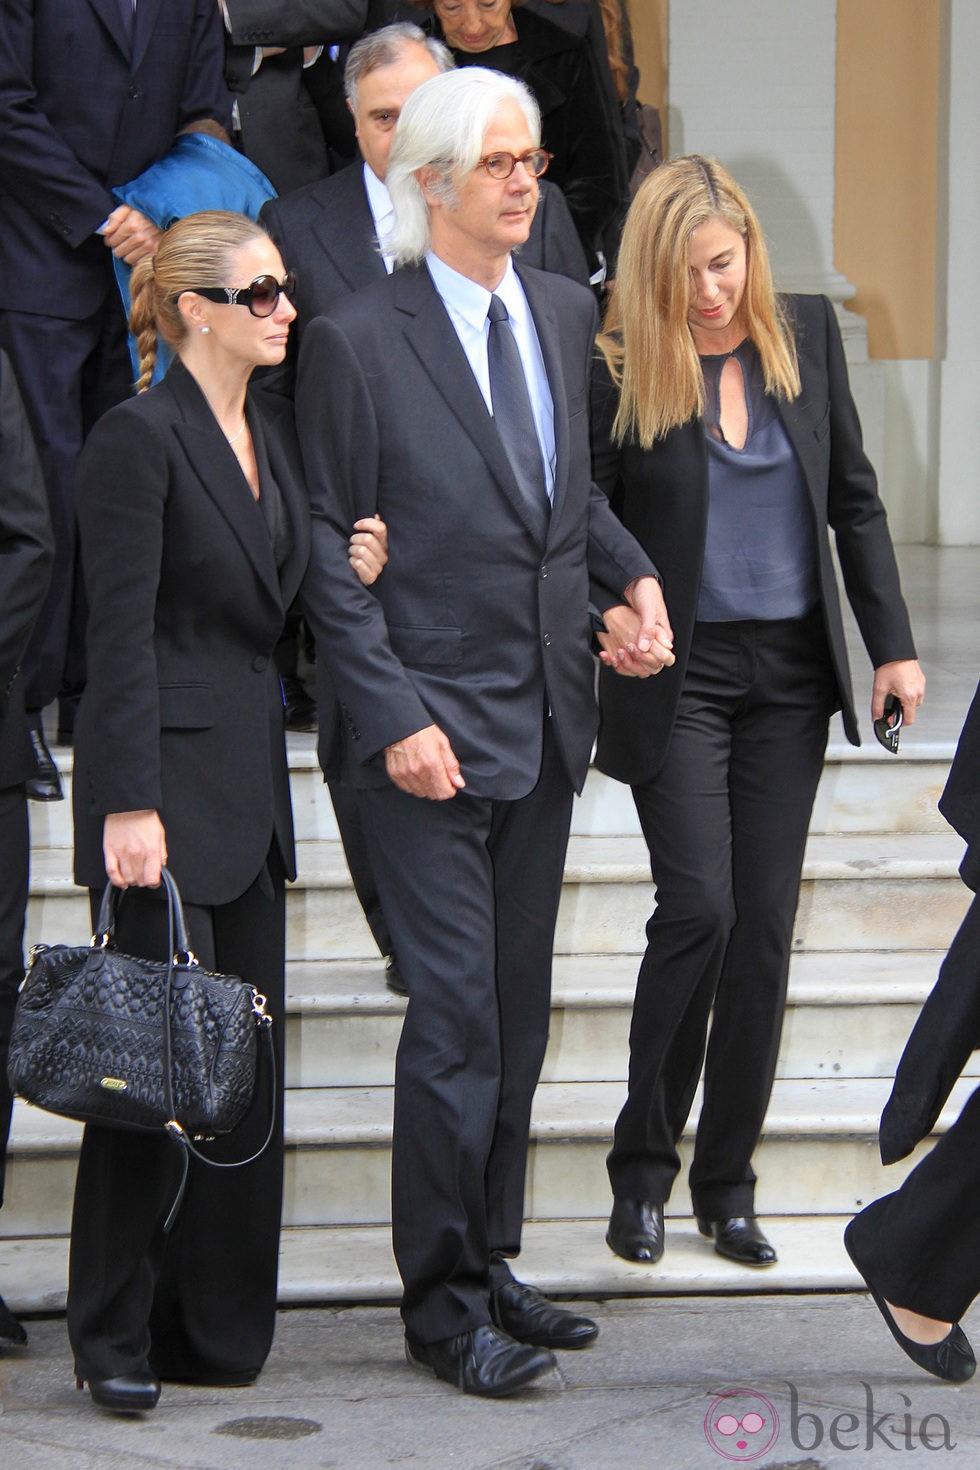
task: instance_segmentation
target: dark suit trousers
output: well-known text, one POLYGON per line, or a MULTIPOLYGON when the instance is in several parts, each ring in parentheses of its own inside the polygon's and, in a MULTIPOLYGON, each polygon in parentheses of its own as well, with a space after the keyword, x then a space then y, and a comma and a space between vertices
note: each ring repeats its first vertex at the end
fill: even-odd
POLYGON ((7 1078, 7 1055, 17 993, 24 974, 23 937, 29 874, 29 834, 26 795, 22 785, 0 789, 0 1206, 4 1195, 6 1150, 12 1109, 12 1097, 7 1078))
POLYGON ((360 794, 354 789, 336 780, 331 780, 327 783, 348 868, 355 892, 374 940, 382 957, 393 953, 394 947, 383 910, 371 861, 359 804, 360 794))
POLYGON ((697 624, 675 725, 664 764, 653 782, 632 789, 657 885, 657 906, 647 926, 647 947, 639 971, 631 1027, 628 1099, 617 1121, 608 1167, 614 1196, 666 1202, 680 1165, 677 1145, 691 1108, 702 1064, 712 1003, 715 1011, 705 1065, 705 1087, 690 1180, 695 1213, 713 1219, 753 1213, 755 1176, 750 1163, 768 1106, 782 1023, 792 934, 807 829, 824 756, 829 716, 839 702, 817 613, 799 621, 697 624))
POLYGON ((125 318, 113 276, 103 308, 88 319, 68 320, 8 311, 0 312, 0 342, 11 358, 30 421, 47 490, 56 550, 49 591, 23 662, 26 708, 38 712, 61 694, 78 695, 84 684, 85 600, 78 563, 74 487, 77 460, 87 433, 100 416, 132 392, 132 370, 127 348, 125 318))
MULTIPOLYGON (((956 1122, 946 1131, 896 1191, 872 1203, 855 1217, 849 1237, 858 1260, 877 1290, 891 1303, 942 1321, 959 1321, 980 1291, 980 1087, 969 1098, 956 1122)), ((975 898, 953 942, 943 966, 945 979, 955 990, 957 982, 950 969, 961 975, 964 988, 975 986, 980 965, 980 897, 975 898)))
MULTIPOLYGON (((256 882, 234 903, 211 908, 184 904, 192 946, 203 966, 239 975, 268 997, 277 1054, 277 1128, 267 1151, 254 1163, 238 1169, 212 1170, 192 1158, 186 1196, 170 1235, 161 1229, 178 1186, 178 1151, 166 1136, 85 1126, 73 1209, 67 1323, 78 1376, 99 1379, 151 1367, 164 1379, 220 1383, 222 1378, 257 1375, 269 1351, 274 1333, 283 1170, 282 1081, 284 1001, 284 881, 277 855, 269 860, 274 882, 256 882)), ((121 900, 117 930, 118 948, 156 958, 166 954, 166 906, 161 891, 135 890, 121 900)), ((224 1161, 248 1156, 262 1143, 268 1126, 271 1081, 262 1049, 256 1098, 242 1123, 230 1134, 204 1148, 224 1161)), ((92 891, 93 921, 102 895, 92 891)))
POLYGON ((411 994, 396 1059, 392 1180, 393 1246, 404 1288, 402 1311, 408 1336, 420 1342, 439 1341, 489 1322, 488 1291, 511 1278, 506 1261, 518 1254, 522 1232, 530 1108, 548 1037, 552 951, 571 812, 572 789, 546 723, 542 768, 535 790, 520 800, 501 801, 460 794, 445 802, 424 801, 391 787, 360 793, 374 868, 402 972, 411 994))

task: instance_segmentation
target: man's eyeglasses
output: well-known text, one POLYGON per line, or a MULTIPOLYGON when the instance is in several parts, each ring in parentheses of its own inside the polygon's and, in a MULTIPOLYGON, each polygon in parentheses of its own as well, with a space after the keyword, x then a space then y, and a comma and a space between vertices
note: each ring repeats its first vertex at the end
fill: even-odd
POLYGON ((257 278, 247 287, 238 288, 222 287, 200 287, 186 288, 207 299, 222 304, 247 306, 253 317, 267 318, 275 312, 282 294, 292 303, 294 297, 296 284, 294 273, 288 272, 280 283, 272 274, 265 274, 257 278))
POLYGON ((554 155, 540 147, 517 156, 509 152, 498 152, 482 157, 475 166, 484 168, 491 177, 498 180, 505 180, 511 177, 518 163, 523 164, 528 173, 537 178, 543 175, 554 155))

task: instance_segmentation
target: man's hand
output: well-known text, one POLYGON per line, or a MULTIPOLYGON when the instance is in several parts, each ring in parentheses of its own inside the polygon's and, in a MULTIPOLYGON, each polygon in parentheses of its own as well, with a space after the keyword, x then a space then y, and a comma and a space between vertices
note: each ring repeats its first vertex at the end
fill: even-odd
POLYGON ((408 794, 435 800, 448 800, 466 786, 458 762, 445 734, 434 723, 385 748, 386 771, 393 783, 408 794))
POLYGON ((630 584, 625 593, 629 606, 616 606, 603 613, 608 632, 598 635, 601 651, 599 657, 606 665, 625 676, 645 678, 655 674, 674 663, 673 636, 660 585, 655 577, 643 577, 630 584))
POLYGON ((885 663, 875 669, 871 708, 872 720, 880 719, 884 713, 884 703, 888 694, 894 694, 901 702, 904 725, 914 724, 916 708, 923 703, 925 687, 925 677, 916 659, 885 663))
POLYGON ((142 259, 155 254, 163 233, 145 216, 138 211, 126 205, 120 205, 108 215, 103 235, 105 242, 117 257, 132 266, 142 259))

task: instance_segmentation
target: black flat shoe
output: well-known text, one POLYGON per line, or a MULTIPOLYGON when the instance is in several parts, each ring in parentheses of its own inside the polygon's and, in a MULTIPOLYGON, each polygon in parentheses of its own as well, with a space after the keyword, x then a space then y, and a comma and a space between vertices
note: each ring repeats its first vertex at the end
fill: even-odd
POLYGON ((392 993, 401 997, 407 997, 409 992, 400 971, 397 958, 394 954, 389 954, 385 959, 385 985, 392 993))
POLYGON ((0 1342, 17 1346, 25 1346, 29 1340, 26 1330, 9 1309, 0 1295, 0 1342))
POLYGON ((664 1227, 663 1206, 649 1201, 615 1198, 605 1239, 611 1250, 622 1259, 645 1264, 655 1264, 664 1254, 664 1227))
POLYGON ((490 1311, 495 1325, 519 1343, 554 1349, 579 1349, 589 1346, 598 1336, 598 1325, 587 1317, 576 1314, 549 1301, 535 1288, 517 1281, 512 1281, 490 1293, 490 1311))
POLYGON ((33 773, 25 781, 25 790, 29 799, 37 801, 54 801, 63 799, 63 792, 59 772, 46 743, 42 727, 38 724, 29 727, 29 735, 33 753, 34 767, 33 773))
MULTIPOLYGON (((115 1413, 128 1414, 148 1412, 155 1407, 160 1397, 161 1387, 160 1381, 150 1371, 139 1371, 102 1380, 88 1379, 87 1384, 91 1398, 98 1406, 115 1413)), ((86 1386, 86 1380, 76 1377, 76 1388, 80 1390, 86 1386)))
POLYGON ((710 1221, 697 1216, 698 1229, 703 1236, 713 1239, 716 1252, 722 1256, 741 1264, 764 1266, 774 1264, 777 1259, 776 1251, 761 1231, 754 1216, 739 1216, 710 1221))
POLYGON ((875 1305, 895 1340, 912 1362, 927 1372, 945 1381, 964 1382, 972 1377, 976 1368, 976 1359, 971 1345, 959 1323, 954 1323, 946 1337, 936 1344, 921 1344, 908 1337, 900 1330, 885 1301, 865 1274, 855 1257, 850 1236, 851 1226, 847 1225, 844 1234, 845 1248, 852 1262, 864 1281, 875 1305))
POLYGON ((436 1376, 464 1393, 493 1398, 509 1396, 555 1365, 554 1355, 546 1349, 516 1342, 493 1326, 485 1325, 449 1339, 430 1344, 415 1343, 406 1336, 405 1343, 406 1358, 413 1366, 431 1370, 436 1376))

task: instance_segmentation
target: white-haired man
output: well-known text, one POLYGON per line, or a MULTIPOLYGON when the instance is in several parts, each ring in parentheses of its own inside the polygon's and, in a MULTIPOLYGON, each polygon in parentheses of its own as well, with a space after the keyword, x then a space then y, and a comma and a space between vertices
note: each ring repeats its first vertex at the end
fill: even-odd
POLYGON ((296 410, 313 503, 314 548, 305 601, 342 704, 337 755, 345 778, 358 786, 381 896, 411 997, 396 1062, 393 1152, 393 1243, 404 1289, 402 1308, 409 1359, 466 1392, 504 1397, 553 1366, 552 1348, 586 1347, 598 1328, 513 1279, 508 1263, 520 1250, 530 1107, 549 1032, 551 954, 573 793, 584 782, 595 726, 589 609, 629 601, 639 616, 633 672, 648 673, 671 661, 669 624, 654 569, 590 482, 587 405, 595 306, 587 290, 561 277, 512 266, 511 251, 526 239, 544 166, 536 104, 521 82, 472 67, 427 81, 404 104, 387 172, 395 219, 388 246, 402 270, 341 302, 307 327, 299 367, 296 410), (368 512, 387 520, 392 558, 375 591, 362 592, 347 563, 346 526, 368 512))

